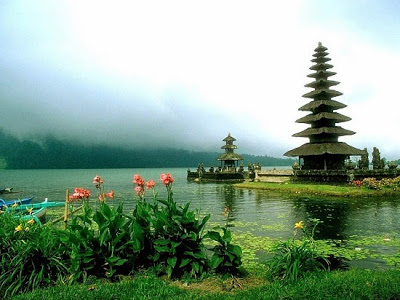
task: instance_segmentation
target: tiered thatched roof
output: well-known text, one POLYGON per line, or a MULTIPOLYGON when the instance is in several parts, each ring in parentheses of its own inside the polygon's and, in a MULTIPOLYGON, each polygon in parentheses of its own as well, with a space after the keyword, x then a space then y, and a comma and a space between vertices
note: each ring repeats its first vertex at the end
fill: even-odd
POLYGON ((237 140, 229 133, 227 137, 224 139, 222 140, 226 142, 226 144, 221 147, 221 149, 225 149, 225 153, 224 153, 219 156, 218 156, 217 160, 222 161, 236 161, 243 160, 243 158, 241 155, 234 153, 234 149, 237 149, 237 146, 232 143, 237 140))
POLYGON ((315 51, 314 57, 311 61, 315 63, 310 69, 316 71, 308 76, 316 80, 304 86, 315 89, 302 97, 314 99, 307 104, 300 107, 299 111, 310 111, 311 113, 297 120, 296 122, 310 124, 311 127, 293 135, 295 137, 308 137, 310 142, 287 152, 283 155, 290 156, 296 156, 303 157, 319 155, 341 155, 345 156, 356 155, 363 155, 364 151, 353 147, 338 141, 338 136, 352 135, 356 133, 336 125, 336 123, 351 121, 351 118, 334 111, 347 107, 342 103, 331 99, 343 94, 330 88, 339 84, 339 82, 327 79, 337 73, 326 71, 334 66, 326 63, 331 60, 327 55, 326 48, 320 42, 315 51))

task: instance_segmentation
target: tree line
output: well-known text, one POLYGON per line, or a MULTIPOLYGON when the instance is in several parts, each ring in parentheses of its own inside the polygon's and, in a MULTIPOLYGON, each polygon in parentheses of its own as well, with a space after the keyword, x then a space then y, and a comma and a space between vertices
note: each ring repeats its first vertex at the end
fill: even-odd
MULTIPOLYGON (((127 149, 119 147, 104 145, 88 145, 78 144, 67 141, 63 141, 51 136, 44 139, 39 142, 31 140, 20 140, 0 129, 0 168, 15 169, 41 169, 112 168, 134 168, 181 167, 196 167, 198 163, 202 163, 206 166, 217 165, 216 157, 222 153, 214 152, 198 152, 179 149, 127 149)), ((295 159, 284 159, 265 156, 258 156, 243 154, 244 166, 247 167, 248 163, 259 163, 264 166, 289 166, 294 163, 295 159)))

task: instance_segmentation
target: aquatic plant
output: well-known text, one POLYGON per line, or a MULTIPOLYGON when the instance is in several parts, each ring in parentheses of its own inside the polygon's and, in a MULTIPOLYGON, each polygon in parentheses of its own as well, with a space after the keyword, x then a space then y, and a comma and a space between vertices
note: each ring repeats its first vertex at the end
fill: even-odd
POLYGON ((316 228, 320 221, 317 219, 310 219, 313 225, 310 233, 302 221, 295 223, 293 238, 278 244, 275 250, 275 255, 268 264, 269 270, 271 277, 276 278, 286 279, 291 281, 295 281, 304 276, 305 273, 310 272, 314 272, 323 269, 329 269, 329 262, 324 255, 323 255, 316 249, 316 245, 314 239, 314 233, 316 228), (304 235, 302 239, 295 240, 299 233, 300 230, 304 235))

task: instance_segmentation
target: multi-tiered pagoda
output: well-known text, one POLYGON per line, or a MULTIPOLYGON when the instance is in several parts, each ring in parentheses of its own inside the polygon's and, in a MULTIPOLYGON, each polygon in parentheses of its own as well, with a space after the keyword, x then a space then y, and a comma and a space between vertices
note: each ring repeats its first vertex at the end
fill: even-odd
POLYGON ((286 152, 284 156, 296 156, 303 160, 302 166, 302 170, 340 170, 345 168, 345 160, 353 155, 361 155, 365 153, 364 151, 353 147, 343 142, 338 141, 338 136, 352 135, 356 133, 336 125, 338 123, 346 122, 352 119, 335 111, 346 107, 346 105, 331 99, 343 94, 330 88, 339 84, 339 82, 327 79, 337 73, 328 70, 334 67, 326 62, 332 60, 327 57, 327 48, 323 46, 319 43, 312 60, 314 64, 310 69, 315 72, 307 76, 315 79, 314 81, 304 86, 315 89, 302 97, 313 99, 311 102, 299 108, 300 111, 309 111, 311 113, 297 120, 296 123, 301 123, 310 124, 310 127, 292 136, 297 137, 304 137, 309 138, 309 142, 299 147, 286 152))
POLYGON ((242 156, 233 151, 238 148, 233 142, 237 140, 229 133, 227 137, 222 140, 226 143, 220 148, 225 150, 225 152, 218 156, 217 159, 221 164, 215 169, 212 165, 207 171, 202 163, 198 165, 197 170, 193 172, 188 169, 187 174, 188 181, 189 180, 208 182, 223 181, 242 181, 249 176, 249 172, 244 171, 243 163, 239 165, 239 162, 243 160, 242 156))
POLYGON ((234 153, 234 149, 238 149, 236 145, 234 145, 235 138, 231 136, 230 132, 227 137, 222 140, 227 143, 220 148, 225 150, 225 153, 222 154, 216 159, 222 163, 222 170, 231 171, 236 171, 236 168, 239 161, 243 160, 242 156, 236 153, 234 153))

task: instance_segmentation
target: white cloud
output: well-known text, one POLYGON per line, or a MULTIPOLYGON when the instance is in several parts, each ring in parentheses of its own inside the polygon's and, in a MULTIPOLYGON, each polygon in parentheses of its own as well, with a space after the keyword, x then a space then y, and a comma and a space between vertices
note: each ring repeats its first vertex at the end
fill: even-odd
MULTIPOLYGON (((336 99, 349 105, 342 113, 354 119, 342 126, 358 133, 354 136, 344 138, 348 143, 358 147, 377 145, 384 156, 399 157, 400 142, 392 138, 394 129, 400 125, 396 118, 396 72, 400 66, 398 50, 388 44, 372 43, 373 37, 359 33, 360 23, 370 21, 358 16, 358 27, 320 8, 312 12, 312 1, 172 1, 66 1, 48 6, 45 0, 40 10, 34 3, 22 5, 17 2, 9 6, 6 20, 7 32, 0 30, 5 42, 1 47, 8 58, 0 58, 1 66, 10 71, 14 80, 1 79, 8 84, 7 97, 15 97, 21 104, 31 102, 23 108, 37 116, 39 111, 43 112, 33 129, 48 128, 73 136, 82 132, 82 118, 86 114, 85 129, 90 122, 98 125, 84 130, 87 135, 98 137, 97 130, 118 141, 129 141, 129 137, 151 143, 147 138, 151 127, 155 140, 172 140, 187 147, 212 150, 229 131, 238 139, 239 148, 249 152, 278 156, 308 140, 290 137, 305 127, 294 122, 303 115, 296 110, 308 101, 300 96, 309 90, 303 86, 312 80, 308 77, 313 51, 319 41, 328 47, 336 75, 333 79, 342 82, 336 88, 345 95, 336 99), (11 14, 16 8, 24 18, 16 21, 11 14), (66 113, 72 115, 72 126, 63 117, 66 113)), ((4 116, 0 111, 0 126, 12 129, 8 121, 12 116, 4 116)), ((16 121, 22 116, 15 115, 12 119, 16 121)))

